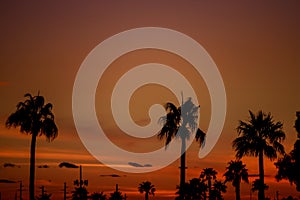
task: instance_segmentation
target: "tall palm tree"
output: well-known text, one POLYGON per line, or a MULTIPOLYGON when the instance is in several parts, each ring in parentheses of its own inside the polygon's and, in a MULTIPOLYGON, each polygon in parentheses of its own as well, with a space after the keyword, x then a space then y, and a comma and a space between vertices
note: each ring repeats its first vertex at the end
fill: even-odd
POLYGON ((48 141, 52 141, 56 138, 58 134, 58 130, 56 125, 54 121, 54 115, 52 112, 52 104, 50 103, 45 104, 44 96, 33 96, 30 94, 25 94, 26 100, 18 103, 16 107, 16 111, 9 116, 6 122, 6 127, 10 128, 11 127, 20 127, 20 132, 22 133, 31 134, 30 163, 30 170, 29 193, 29 199, 34 200, 34 187, 35 165, 35 159, 36 137, 39 136, 44 135, 48 141))
POLYGON ((226 177, 225 182, 230 181, 228 182, 232 182, 232 184, 235 188, 236 198, 236 200, 240 200, 240 184, 242 180, 247 183, 249 183, 248 176, 248 169, 246 169, 246 165, 241 162, 243 161, 238 160, 234 161, 230 160, 232 161, 228 162, 228 166, 226 168, 226 172, 224 173, 225 179, 226 177))
POLYGON ((239 125, 237 128, 238 136, 233 142, 233 148, 235 149, 237 158, 240 159, 245 156, 251 156, 258 157, 259 161, 259 175, 261 186, 258 192, 258 200, 265 200, 264 185, 264 162, 263 157, 265 156, 271 160, 277 159, 278 154, 285 154, 284 147, 281 143, 285 138, 285 134, 282 129, 283 129, 283 124, 280 122, 275 122, 272 117, 270 113, 266 114, 262 111, 259 111, 256 116, 253 112, 249 111, 250 117, 249 121, 239 121, 239 125))
POLYGON ((149 198, 149 194, 154 196, 154 194, 156 190, 155 186, 150 182, 148 181, 147 181, 140 183, 139 187, 138 188, 138 189, 141 194, 145 192, 145 200, 148 200, 149 198))
POLYGON ((169 102, 165 104, 165 109, 168 115, 161 117, 159 121, 163 123, 163 126, 158 135, 158 138, 161 139, 166 138, 166 149, 171 140, 175 137, 179 137, 181 140, 181 155, 180 164, 181 162, 180 169, 180 187, 183 187, 185 183, 186 156, 185 152, 186 150, 186 140, 189 139, 191 133, 196 131, 196 141, 200 142, 200 147, 204 143, 205 133, 197 127, 198 113, 199 106, 194 105, 190 97, 186 102, 182 103, 182 105, 177 108, 174 104, 169 102))
POLYGON ((217 171, 212 168, 204 168, 201 173, 200 175, 200 179, 204 180, 202 181, 207 181, 208 193, 209 198, 211 197, 212 189, 212 180, 216 180, 217 171))

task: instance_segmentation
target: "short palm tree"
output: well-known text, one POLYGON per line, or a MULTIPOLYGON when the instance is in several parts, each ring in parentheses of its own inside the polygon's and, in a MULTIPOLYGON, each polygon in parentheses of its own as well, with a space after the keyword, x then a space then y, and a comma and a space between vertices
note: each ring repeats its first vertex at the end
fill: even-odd
POLYGON ((243 162, 239 160, 233 161, 231 160, 226 168, 226 172, 224 173, 225 179, 226 177, 225 182, 230 181, 228 182, 232 182, 232 184, 235 188, 236 198, 236 200, 240 200, 240 184, 242 180, 247 183, 249 183, 248 176, 248 169, 246 169, 246 165, 242 163, 243 162))
POLYGON ((285 152, 284 147, 281 143, 285 138, 285 134, 282 129, 283 129, 283 124, 280 122, 275 122, 272 117, 270 113, 266 114, 262 111, 259 111, 256 116, 253 112, 249 111, 250 117, 249 121, 239 121, 239 125, 237 128, 238 136, 233 142, 233 148, 235 149, 237 158, 240 159, 245 156, 250 156, 259 157, 259 177, 261 182, 260 186, 258 193, 258 200, 265 200, 264 187, 264 162, 263 157, 265 156, 271 160, 277 159, 278 153, 283 155, 285 152))
POLYGON ((88 192, 86 188, 82 186, 83 187, 75 187, 75 189, 76 190, 72 191, 72 200, 87 200, 88 198, 88 192))
POLYGON ((34 193, 34 187, 35 165, 35 159, 36 137, 39 136, 44 135, 49 142, 56 138, 58 134, 58 130, 56 125, 54 121, 54 115, 52 112, 52 104, 50 103, 45 104, 44 96, 33 96, 30 94, 25 94, 26 100, 18 103, 16 107, 16 111, 9 116, 6 122, 6 127, 10 128, 11 127, 20 127, 20 132, 22 133, 31 134, 30 163, 30 170, 29 193, 29 200, 35 200, 34 193))
POLYGON ((180 187, 183 187, 185 183, 186 155, 185 153, 186 149, 186 140, 189 139, 192 132, 196 132, 196 140, 200 143, 200 147, 203 143, 205 138, 205 133, 197 127, 198 113, 199 106, 194 105, 190 97, 186 102, 184 102, 181 106, 177 108, 174 104, 170 103, 171 102, 166 103, 165 108, 167 115, 160 118, 160 122, 162 122, 163 126, 158 135, 158 138, 161 139, 166 138, 166 149, 171 140, 175 137, 180 137, 182 144, 181 143, 180 175, 180 187))
POLYGON ((268 190, 269 186, 265 184, 262 185, 261 180, 259 179, 255 179, 252 184, 251 188, 252 192, 255 192, 260 190, 260 188, 263 188, 264 190, 268 190))
POLYGON ((96 193, 91 194, 91 200, 106 200, 107 199, 106 195, 102 192, 98 193, 99 192, 94 192, 96 193))
POLYGON ((202 180, 207 182, 208 192, 208 196, 211 197, 212 187, 212 180, 216 180, 217 171, 212 168, 204 168, 201 173, 200 175, 200 179, 202 179, 202 180))
POLYGON ((222 193, 226 193, 227 192, 227 188, 226 183, 221 181, 215 180, 215 182, 213 184, 213 190, 212 188, 211 193, 209 197, 209 200, 222 200, 224 199, 222 193))
POLYGON ((140 184, 138 188, 138 190, 141 194, 144 193, 145 193, 145 200, 148 200, 149 198, 149 194, 154 196, 156 189, 154 185, 150 182, 148 181, 147 181, 140 183, 140 184))
MULTIPOLYGON (((126 199, 122 194, 122 192, 118 191, 114 191, 116 192, 111 193, 109 199, 110 200, 125 200, 126 199)), ((126 197, 126 194, 125 195, 126 197)))
MULTIPOLYGON (((183 196, 183 200, 205 200, 206 198, 207 185, 201 180, 198 178, 194 178, 190 180, 189 183, 185 183, 184 187, 183 188, 177 187, 178 191, 175 193, 179 195, 182 193, 184 194, 183 196)), ((175 200, 179 200, 180 198, 179 196, 175 198, 175 200)))
POLYGON ((36 198, 36 200, 50 200, 52 195, 53 194, 49 194, 45 193, 46 194, 43 194, 36 198))

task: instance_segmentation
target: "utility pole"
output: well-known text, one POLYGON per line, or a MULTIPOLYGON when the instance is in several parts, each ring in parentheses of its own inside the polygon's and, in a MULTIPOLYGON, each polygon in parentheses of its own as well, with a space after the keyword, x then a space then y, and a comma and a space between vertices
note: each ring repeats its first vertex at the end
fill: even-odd
POLYGON ((42 191, 42 199, 44 197, 45 193, 45 186, 42 185, 40 188, 42 191))
POLYGON ((42 197, 44 197, 45 191, 45 189, 43 185, 40 187, 42 193, 42 197))
POLYGON ((22 181, 20 181, 19 192, 20 190, 20 200, 24 199, 22 198, 22 194, 23 188, 22 181))
POLYGON ((64 183, 64 200, 68 199, 67 198, 66 196, 67 190, 67 186, 65 181, 64 183))

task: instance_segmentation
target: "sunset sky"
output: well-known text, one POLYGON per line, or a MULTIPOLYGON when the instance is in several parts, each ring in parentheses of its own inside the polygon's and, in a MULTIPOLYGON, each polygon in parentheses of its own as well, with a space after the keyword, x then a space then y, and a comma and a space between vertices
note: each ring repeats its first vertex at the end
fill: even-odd
MULTIPOLYGON (((49 168, 36 168, 36 195, 40 194, 40 188, 43 184, 49 193, 53 194, 53 200, 62 199, 63 182, 67 182, 69 197, 73 188, 73 180, 78 179, 79 169, 58 168, 59 163, 68 162, 83 166, 83 178, 90 180, 87 188, 90 193, 103 191, 108 194, 114 191, 117 182, 122 193, 126 193, 129 200, 142 198, 137 189, 140 182, 148 180, 154 184, 157 190, 154 199, 173 199, 179 179, 179 160, 160 170, 148 173, 127 173, 115 170, 103 165, 90 154, 80 140, 74 124, 72 112, 72 92, 76 75, 82 63, 91 50, 107 38, 126 30, 142 27, 161 27, 175 30, 188 35, 204 47, 216 64, 224 81, 227 98, 227 112, 224 127, 219 140, 213 150, 203 159, 198 158, 199 145, 195 141, 187 152, 187 180, 198 176, 203 168, 212 167, 217 170, 221 180, 228 161, 235 159, 231 144, 233 140, 237 136, 236 129, 239 120, 247 119, 249 110, 271 112, 275 120, 283 122, 286 139, 284 143, 287 153, 292 149, 296 138, 296 132, 293 127, 296 118, 295 114, 300 108, 299 78, 300 72, 300 1, 198 1, 194 0, 182 1, 99 1, 66 1, 58 3, 51 1, 34 2, 28 1, 1 1, 0 12, 0 92, 1 96, 0 111, 0 178, 18 182, 22 179, 24 186, 23 200, 28 198, 30 136, 20 134, 18 129, 6 129, 5 122, 10 113, 14 111, 17 102, 24 100, 23 95, 28 92, 36 96, 38 92, 54 105, 53 110, 60 135, 49 144, 44 137, 38 138, 36 152, 36 166, 48 164, 49 168), (4 163, 13 163, 16 167, 4 167, 4 163), (111 177, 115 173, 120 177, 111 177)), ((164 141, 159 141, 155 136, 148 139, 138 139, 127 136, 116 126, 109 109, 112 89, 117 80, 132 67, 147 63, 159 63, 167 65, 177 70, 189 79, 196 93, 201 108, 200 128, 206 131, 211 117, 211 106, 210 95, 203 79, 186 60, 169 52, 153 49, 145 49, 131 52, 116 59, 105 72, 98 85, 95 105, 99 122, 110 139, 121 148, 135 152, 147 152, 164 146, 164 141)), ((162 104, 168 101, 178 104, 170 91, 157 85, 146 85, 135 92, 130 103, 130 111, 135 122, 140 125, 145 125, 149 122, 148 109, 154 103, 162 104)), ((266 192, 266 196, 273 198, 278 189, 281 198, 290 195, 300 198, 300 193, 286 181, 276 182, 275 178, 276 170, 272 161, 265 160, 266 183, 271 187, 266 192)), ((20 183, 0 183, 0 191, 3 199, 13 199, 20 183)), ((258 174, 258 158, 242 158, 246 164, 250 174, 258 174)), ((250 185, 242 184, 242 198, 249 199, 250 185)), ((228 183, 228 191, 225 195, 225 199, 232 199, 234 195, 234 188, 228 183)), ((256 199, 256 192, 251 199, 256 199)), ((251 176, 250 181, 256 179, 251 176)))

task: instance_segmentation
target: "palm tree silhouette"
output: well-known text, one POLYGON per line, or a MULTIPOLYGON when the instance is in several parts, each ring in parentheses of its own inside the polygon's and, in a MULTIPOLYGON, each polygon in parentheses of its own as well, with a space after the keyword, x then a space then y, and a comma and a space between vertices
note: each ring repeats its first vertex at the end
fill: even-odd
POLYGON ((81 186, 83 187, 75 187, 75 189, 76 190, 72 191, 72 200, 87 200, 88 198, 88 192, 86 188, 87 187, 81 186))
POLYGON ((148 200, 149 198, 149 194, 154 196, 154 194, 156 190, 155 186, 150 182, 148 181, 147 181, 140 183, 139 187, 138 188, 138 189, 140 193, 144 193, 145 191, 145 200, 148 200))
POLYGON ((35 199, 37 200, 50 200, 52 195, 53 194, 46 194, 48 193, 41 195, 40 196, 35 199))
POLYGON ((124 195, 123 197, 122 192, 118 191, 114 191, 116 192, 111 193, 109 199, 110 200, 125 200, 124 195))
POLYGON ((293 196, 288 196, 287 198, 282 198, 282 200, 299 200, 296 198, 291 197, 293 196))
POLYGON ((226 193, 227 191, 227 187, 225 183, 225 182, 220 181, 216 180, 215 181, 213 185, 213 190, 212 188, 211 193, 209 197, 209 200, 222 200, 224 199, 222 193, 226 193))
POLYGON ((208 193, 209 198, 211 197, 212 187, 212 180, 216 180, 217 171, 212 168, 204 168, 201 173, 200 175, 200 179, 203 179, 203 181, 207 181, 208 193))
POLYGON ((281 143, 285 138, 285 134, 282 129, 284 125, 280 122, 275 122, 272 117, 270 113, 266 114, 260 111, 256 115, 249 110, 250 120, 246 121, 239 121, 239 125, 237 128, 238 136, 233 142, 233 148, 235 149, 237 158, 240 159, 245 156, 252 156, 259 157, 259 170, 260 186, 258 193, 258 200, 265 200, 264 185, 264 163, 263 157, 264 155, 271 160, 276 159, 278 153, 283 155, 285 152, 284 147, 281 143))
MULTIPOLYGON (((198 178, 194 178, 190 180, 189 183, 185 183, 184 187, 177 187, 178 191, 175 193, 179 195, 182 193, 184 194, 183 197, 184 200, 205 200, 206 198, 207 185, 201 180, 198 178)), ((180 196, 175 198, 177 200, 179 200, 180 196)))
POLYGON ((300 139, 300 111, 298 111, 297 113, 296 111, 296 116, 297 118, 295 122, 294 128, 295 128, 298 134, 298 138, 300 139))
POLYGON ((225 178, 226 178, 225 182, 230 181, 228 182, 232 182, 232 184, 235 188, 236 198, 236 200, 240 200, 240 184, 242 180, 247 183, 249 183, 248 176, 248 169, 246 169, 246 165, 241 162, 243 161, 238 160, 234 161, 230 160, 232 161, 228 162, 228 166, 226 167, 226 171, 224 174, 225 178))
POLYGON ((95 193, 91 194, 91 200, 106 200, 107 199, 105 194, 103 192, 97 193, 99 192, 93 192, 95 193))
POLYGON ((165 108, 167 115, 160 118, 160 122, 164 124, 157 137, 160 139, 166 138, 166 149, 171 140, 175 137, 180 137, 182 143, 181 144, 180 179, 180 187, 183 187, 185 183, 186 155, 185 153, 186 149, 186 140, 190 138, 190 134, 196 130, 196 141, 199 141, 201 147, 204 142, 205 137, 205 133, 197 127, 198 113, 199 106, 194 105, 190 97, 186 102, 182 103, 182 105, 177 108, 174 104, 169 102, 165 104, 165 108))
POLYGON ((296 112, 296 116, 297 118, 295 122, 295 126, 294 126, 297 132, 297 139, 295 143, 294 144, 294 148, 289 154, 285 154, 283 158, 277 159, 279 160, 275 163, 274 163, 276 167, 278 170, 277 175, 274 177, 279 181, 283 179, 288 179, 291 184, 295 183, 296 187, 296 191, 300 191, 300 170, 299 172, 300 164, 300 112, 296 112))
POLYGON ((30 164, 30 170, 29 193, 29 200, 35 200, 34 191, 34 187, 35 165, 35 159, 36 137, 39 136, 44 135, 49 142, 55 139, 58 134, 58 130, 56 125, 54 121, 54 115, 52 112, 52 104, 50 103, 45 104, 44 96, 33 96, 28 93, 23 96, 28 99, 18 103, 16 107, 16 111, 9 116, 6 122, 6 128, 15 127, 20 127, 20 132, 22 133, 31 134, 30 164))
POLYGON ((264 184, 262 186, 262 183, 260 179, 255 179, 252 184, 252 188, 251 189, 253 192, 261 190, 259 189, 262 188, 265 190, 266 190, 270 187, 268 185, 264 184))

